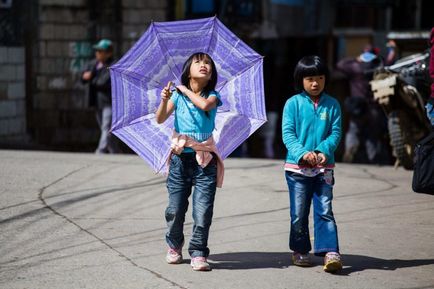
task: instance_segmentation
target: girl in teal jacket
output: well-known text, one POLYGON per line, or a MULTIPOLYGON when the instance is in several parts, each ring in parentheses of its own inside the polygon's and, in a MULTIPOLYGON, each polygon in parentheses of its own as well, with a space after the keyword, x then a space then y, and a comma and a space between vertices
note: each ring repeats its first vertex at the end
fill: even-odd
POLYGON ((339 251, 337 229, 331 205, 333 194, 334 176, 333 171, 334 163, 334 153, 339 143, 341 136, 341 111, 338 101, 324 92, 328 76, 328 69, 322 59, 317 56, 308 56, 301 59, 296 66, 294 74, 295 86, 301 92, 287 100, 283 111, 282 130, 283 141, 287 149, 287 155, 285 165, 285 175, 289 189, 291 221, 290 240, 290 248, 293 252, 292 258, 295 265, 302 266, 311 266, 309 253, 312 249, 309 236, 308 219, 311 203, 313 200, 314 216, 314 255, 324 256, 324 271, 329 272, 336 272, 343 268, 339 251))

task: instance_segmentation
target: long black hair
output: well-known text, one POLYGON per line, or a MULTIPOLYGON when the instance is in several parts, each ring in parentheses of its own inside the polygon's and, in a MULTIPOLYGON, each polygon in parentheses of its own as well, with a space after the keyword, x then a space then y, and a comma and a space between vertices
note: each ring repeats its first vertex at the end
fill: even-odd
POLYGON ((325 62, 318 56, 313 55, 311 56, 306 56, 301 59, 297 64, 294 71, 294 86, 297 91, 304 91, 303 82, 303 78, 311 76, 325 75, 325 87, 327 87, 329 76, 329 71, 327 66, 325 62))
POLYGON ((218 76, 215 64, 212 58, 207 54, 203 52, 198 52, 191 55, 184 64, 181 77, 181 81, 184 86, 191 90, 190 83, 190 68, 192 63, 195 59, 202 60, 206 58, 210 60, 212 70, 211 73, 211 77, 207 84, 204 88, 202 92, 202 96, 208 97, 208 96, 210 92, 215 90, 216 85, 218 76))

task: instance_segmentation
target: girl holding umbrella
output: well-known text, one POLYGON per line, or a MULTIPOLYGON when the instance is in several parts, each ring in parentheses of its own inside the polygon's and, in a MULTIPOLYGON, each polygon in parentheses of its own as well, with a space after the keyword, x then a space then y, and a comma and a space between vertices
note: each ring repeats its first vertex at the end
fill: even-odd
POLYGON ((169 194, 169 203, 165 213, 168 229, 166 236, 166 241, 169 247, 166 258, 167 263, 172 264, 182 263, 182 248, 184 241, 183 226, 188 205, 188 199, 194 185, 193 200, 193 216, 194 222, 192 236, 188 248, 191 259, 191 265, 194 271, 208 271, 212 269, 207 261, 209 250, 207 244, 209 231, 212 219, 214 200, 216 188, 221 186, 223 173, 223 162, 218 154, 212 134, 215 127, 215 120, 217 109, 221 104, 219 93, 215 91, 217 80, 217 73, 215 63, 207 53, 195 53, 188 58, 184 65, 181 79, 182 83, 172 92, 170 83, 161 91, 161 102, 156 113, 157 123, 163 123, 175 111, 175 118, 174 123, 175 129, 172 140, 172 152, 169 159, 169 172, 167 180, 167 187, 169 194))

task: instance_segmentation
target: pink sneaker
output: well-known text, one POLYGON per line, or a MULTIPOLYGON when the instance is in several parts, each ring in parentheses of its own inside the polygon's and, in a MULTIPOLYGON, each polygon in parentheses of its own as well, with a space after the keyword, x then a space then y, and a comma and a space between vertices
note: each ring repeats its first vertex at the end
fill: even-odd
POLYGON ((182 252, 182 248, 178 249, 175 249, 169 248, 166 257, 166 262, 169 264, 179 264, 183 262, 182 252))
POLYGON ((191 266, 194 271, 211 271, 211 268, 205 257, 192 257, 191 262, 191 266))

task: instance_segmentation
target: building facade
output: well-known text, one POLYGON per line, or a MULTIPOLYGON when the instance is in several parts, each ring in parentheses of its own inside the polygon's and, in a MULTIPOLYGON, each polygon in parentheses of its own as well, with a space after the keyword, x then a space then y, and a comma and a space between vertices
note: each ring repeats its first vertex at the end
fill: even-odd
POLYGON ((165 21, 168 17, 166 0, 110 0, 106 1, 66 0, 13 1, 4 1, 0 10, 1 29, 0 40, 0 146, 10 148, 30 148, 89 151, 93 150, 99 137, 99 130, 96 122, 94 109, 88 107, 83 85, 80 80, 81 73, 94 53, 92 47, 99 39, 108 38, 114 42, 115 57, 120 57, 141 35, 152 21, 165 21))
MULTIPOLYGON (((317 54, 327 59, 331 70, 341 57, 358 55, 365 44, 369 43, 379 48, 383 54, 388 35, 395 35, 402 56, 425 49, 427 33, 433 24, 429 11, 429 0, 210 0, 48 0, 28 1, 6 0, 0 3, 0 147, 18 148, 23 147, 80 151, 93 151, 99 136, 94 110, 88 107, 83 85, 80 81, 81 72, 93 55, 92 45, 102 38, 109 38, 115 43, 115 57, 121 57, 143 33, 151 22, 217 16, 242 39, 264 56, 264 70, 267 110, 280 114, 286 98, 292 94, 292 71, 297 60, 305 54, 317 54), (402 31, 409 32, 413 39, 403 37, 402 31)), ((337 80, 333 89, 340 95, 345 93, 337 80)), ((261 152, 250 155, 261 156, 261 152)), ((279 129, 275 139, 279 139, 279 129)))

